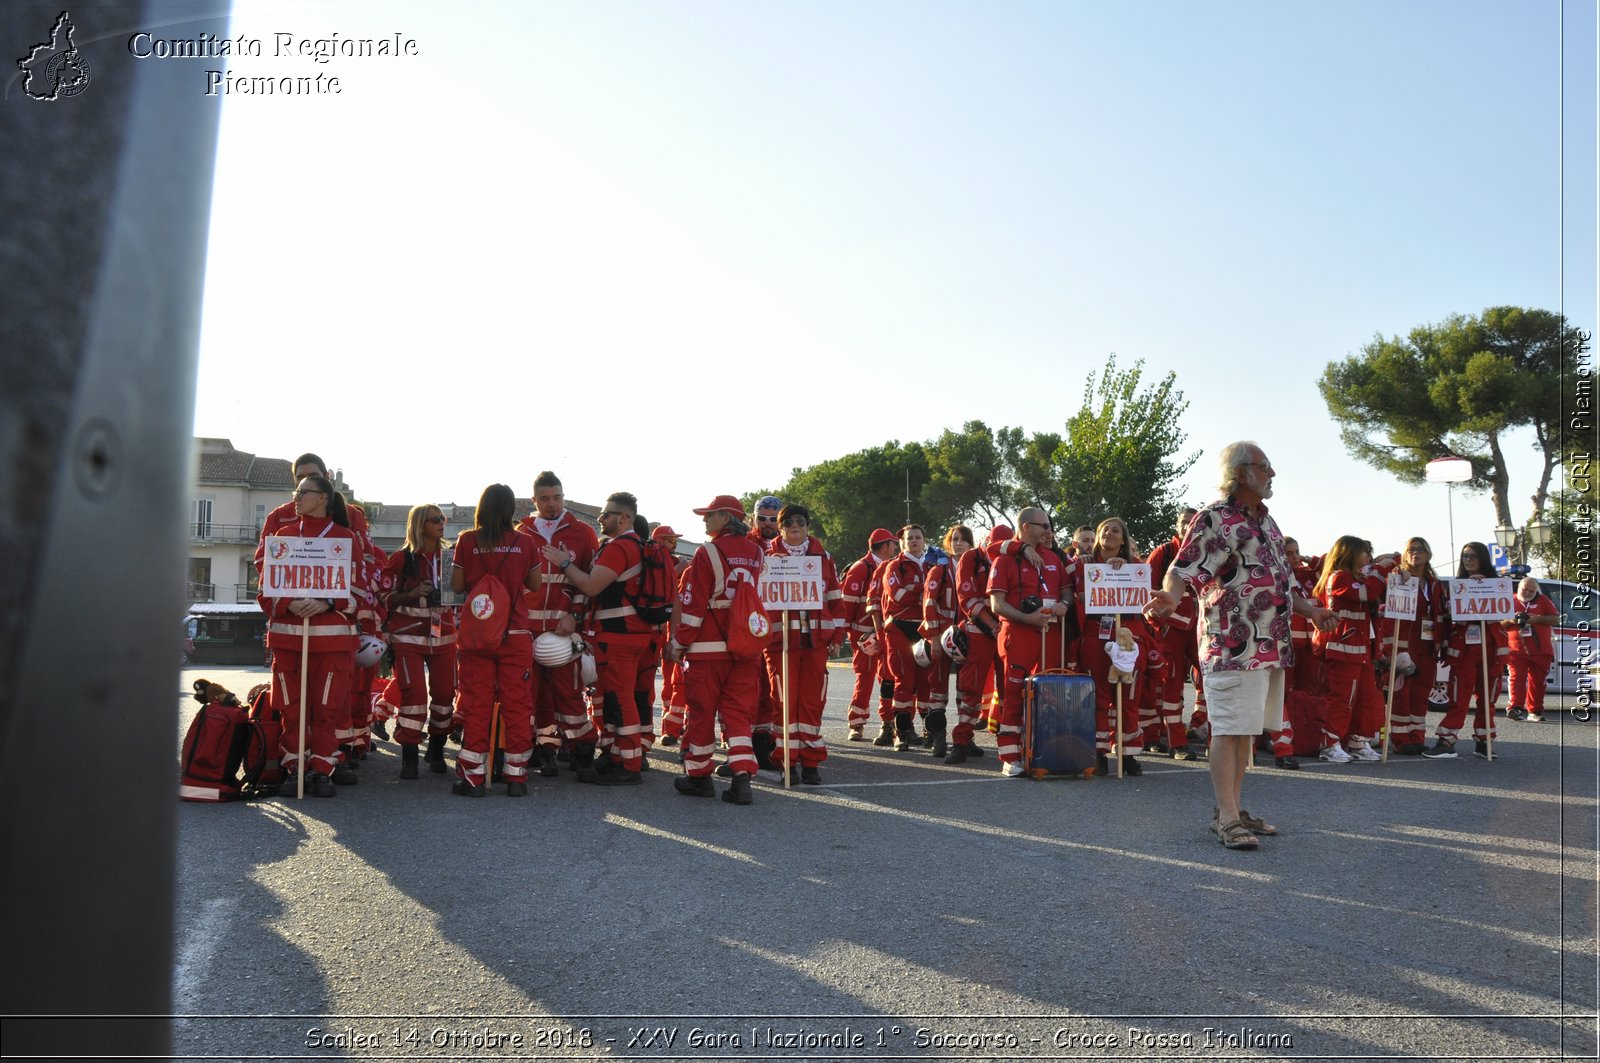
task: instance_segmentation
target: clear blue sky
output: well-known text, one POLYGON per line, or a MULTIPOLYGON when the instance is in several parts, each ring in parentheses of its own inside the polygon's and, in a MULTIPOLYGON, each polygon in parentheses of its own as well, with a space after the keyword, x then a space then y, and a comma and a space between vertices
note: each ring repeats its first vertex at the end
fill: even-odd
MULTIPOLYGON (((1563 310, 1578 327, 1595 327, 1595 4, 1546 0, 1286 4, 1251 2, 532 3, 238 6, 232 32, 264 39, 265 55, 233 60, 234 75, 338 74, 339 96, 224 98, 195 430, 271 456, 320 451, 370 500, 471 502, 496 479, 526 494, 538 469, 556 468, 574 499, 632 489, 646 514, 698 535, 691 509, 718 493, 782 485, 792 469, 889 440, 927 439, 968 419, 1056 432, 1080 405, 1085 376, 1113 353, 1156 377, 1173 370, 1189 400, 1188 447, 1206 452, 1190 475, 1189 499, 1209 499, 1214 453, 1231 438, 1254 437, 1277 463, 1279 521, 1315 551, 1351 531, 1387 547, 1418 533, 1449 549, 1444 488, 1404 488, 1346 457, 1314 384, 1323 367, 1382 335, 1501 303, 1563 310), (274 34, 415 37, 418 56, 313 62, 271 56, 274 34)), ((1537 472, 1531 435, 1514 439, 1513 507, 1522 518, 1537 472)), ((1491 535, 1487 497, 1456 494, 1456 541, 1491 535)))

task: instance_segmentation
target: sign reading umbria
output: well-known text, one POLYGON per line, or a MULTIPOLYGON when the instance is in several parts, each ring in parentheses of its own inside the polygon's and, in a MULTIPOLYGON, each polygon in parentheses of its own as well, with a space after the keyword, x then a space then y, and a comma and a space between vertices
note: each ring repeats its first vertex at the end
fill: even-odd
POLYGON ((768 555, 765 562, 759 585, 759 592, 764 606, 769 612, 794 611, 817 611, 823 608, 825 585, 820 556, 805 556, 768 555))
POLYGON ((330 538, 304 538, 285 536, 269 536, 265 542, 260 593, 265 597, 314 598, 321 599, 342 598, 351 595, 352 551, 350 540, 330 538))
POLYGON ((1140 612, 1151 597, 1151 570, 1148 564, 1125 563, 1119 569, 1104 563, 1090 563, 1085 566, 1085 584, 1086 588, 1085 611, 1090 614, 1140 612))
POLYGON ((1487 578, 1482 580, 1450 579, 1450 610, 1455 621, 1495 621, 1515 618, 1516 608, 1511 578, 1487 578))

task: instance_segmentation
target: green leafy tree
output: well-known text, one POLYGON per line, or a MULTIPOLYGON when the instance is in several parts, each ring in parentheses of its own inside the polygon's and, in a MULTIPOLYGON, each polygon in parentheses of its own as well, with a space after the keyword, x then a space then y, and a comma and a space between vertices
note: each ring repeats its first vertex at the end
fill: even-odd
POLYGON ((1544 464, 1533 501, 1533 517, 1544 511, 1554 470, 1566 460, 1572 448, 1561 432, 1562 377, 1575 371, 1579 333, 1554 312, 1504 306, 1487 308, 1479 317, 1455 315, 1441 323, 1419 326, 1406 337, 1377 337, 1358 354, 1328 365, 1318 385, 1330 412, 1341 425, 1341 438, 1350 454, 1406 483, 1423 484, 1427 461, 1454 453, 1471 459, 1476 476, 1465 486, 1491 492, 1498 524, 1515 526, 1510 505, 1506 450, 1509 435, 1521 428, 1530 428, 1544 464))
POLYGON ((919 494, 923 509, 931 523, 942 528, 958 523, 988 525, 1007 521, 1015 506, 1015 493, 1011 486, 1006 453, 1002 445, 1006 433, 1020 430, 1002 428, 994 433, 981 421, 967 421, 959 431, 947 430, 925 447, 930 477, 919 494))
POLYGON ((1121 517, 1142 552, 1169 536, 1180 502, 1175 485, 1200 457, 1199 450, 1184 458, 1176 457, 1187 439, 1178 422, 1188 406, 1172 372, 1152 386, 1142 386, 1144 360, 1137 361, 1131 369, 1119 370, 1114 355, 1100 374, 1090 373, 1085 387, 1083 408, 1066 423, 1067 434, 1050 456, 1054 493, 1053 517, 1058 528, 1069 530, 1083 524, 1094 525, 1111 516, 1121 517))
POLYGON ((841 563, 847 563, 865 552, 867 539, 874 527, 897 529, 906 522, 906 498, 911 498, 911 520, 931 528, 937 526, 921 503, 921 495, 930 478, 928 455, 923 443, 890 441, 882 446, 869 448, 802 469, 795 469, 788 483, 779 491, 755 493, 750 500, 770 492, 787 501, 806 505, 813 513, 812 529, 841 563))

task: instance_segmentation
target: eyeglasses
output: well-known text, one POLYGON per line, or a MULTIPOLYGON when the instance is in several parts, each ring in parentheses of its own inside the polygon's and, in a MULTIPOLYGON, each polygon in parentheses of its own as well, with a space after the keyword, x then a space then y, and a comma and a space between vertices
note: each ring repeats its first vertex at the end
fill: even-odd
POLYGON ((447 523, 447 518, 441 515, 436 516, 429 516, 425 518, 425 523, 438 523, 442 524, 447 523))
POLYGON ((793 517, 783 522, 782 526, 787 528, 790 527, 808 527, 808 520, 805 518, 793 517))
POLYGON ((298 499, 307 495, 323 495, 327 493, 317 489, 299 489, 294 493, 294 497, 298 499))
POLYGON ((626 514, 620 511, 603 511, 600 515, 601 518, 619 517, 626 516, 626 514))
POLYGON ((775 515, 771 516, 762 516, 758 515, 756 519, 758 523, 777 523, 777 518, 775 515))
POLYGON ((1049 529, 1052 525, 1048 522, 1041 522, 1023 521, 1024 526, 1039 527, 1049 529))
POLYGON ((1249 467, 1251 466, 1260 468, 1270 473, 1274 470, 1270 462, 1263 461, 1261 462, 1246 462, 1240 463, 1240 467, 1249 467))

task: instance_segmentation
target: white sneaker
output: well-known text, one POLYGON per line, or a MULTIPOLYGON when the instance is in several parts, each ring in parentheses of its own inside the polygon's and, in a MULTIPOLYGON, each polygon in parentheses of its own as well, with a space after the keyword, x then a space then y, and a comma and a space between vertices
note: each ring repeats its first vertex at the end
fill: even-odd
POLYGON ((1001 763, 1001 772, 1004 777, 1011 778, 1018 777, 1024 774, 1024 769, 1020 761, 1006 761, 1001 763))
POLYGON ((1339 745, 1332 745, 1322 749, 1318 755, 1321 760, 1337 764, 1345 764, 1351 762, 1352 756, 1339 745))
POLYGON ((1358 748, 1348 750, 1351 759, 1361 762, 1378 762, 1382 759, 1381 754, 1368 745, 1364 745, 1358 748))

